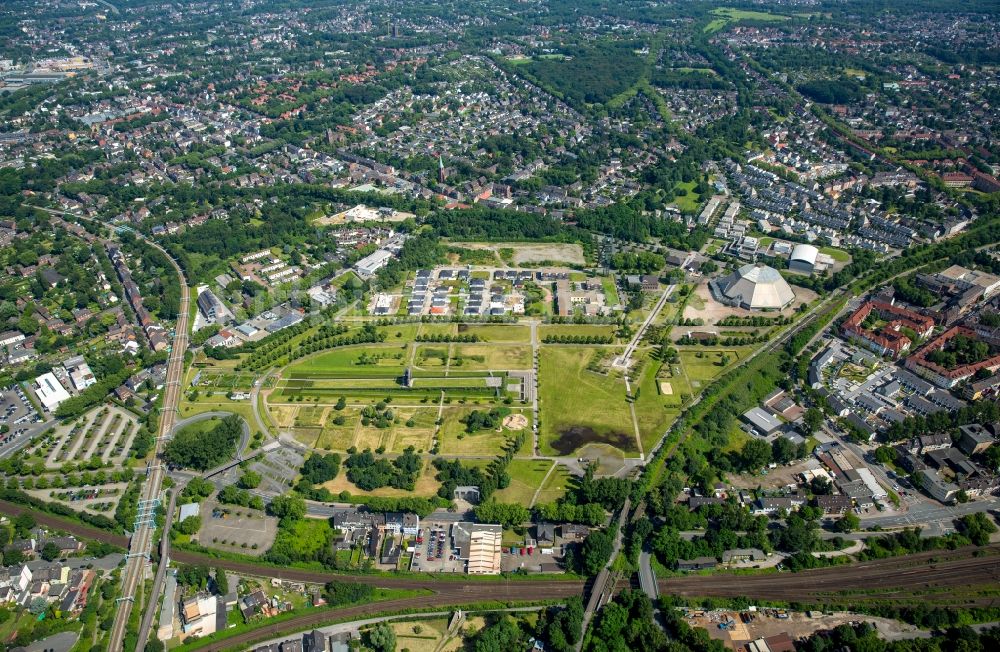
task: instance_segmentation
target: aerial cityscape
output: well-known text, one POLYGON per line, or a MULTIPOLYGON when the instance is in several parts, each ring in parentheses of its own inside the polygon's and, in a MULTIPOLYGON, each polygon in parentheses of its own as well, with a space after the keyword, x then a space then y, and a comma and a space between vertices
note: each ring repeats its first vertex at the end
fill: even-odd
POLYGON ((624 0, 3 0, 0 17, 0 649, 29 652, 992 652, 1000 648, 1000 5, 990 0, 624 0))

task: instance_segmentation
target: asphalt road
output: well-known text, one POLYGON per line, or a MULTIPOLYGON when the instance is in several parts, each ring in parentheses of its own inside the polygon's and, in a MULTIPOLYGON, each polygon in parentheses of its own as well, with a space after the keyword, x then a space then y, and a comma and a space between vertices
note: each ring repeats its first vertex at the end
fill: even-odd
POLYGON ((1000 508, 1000 498, 992 496, 978 498, 968 503, 952 505, 942 505, 926 500, 917 505, 912 506, 906 513, 867 516, 862 518, 862 526, 867 527, 879 526, 883 528, 918 527, 935 530, 938 534, 953 531, 952 521, 962 516, 991 509, 1000 508))
POLYGON ((647 551, 641 551, 639 559, 639 571, 638 571, 641 589, 650 599, 654 601, 659 598, 659 589, 657 584, 655 575, 651 567, 651 553, 647 551))

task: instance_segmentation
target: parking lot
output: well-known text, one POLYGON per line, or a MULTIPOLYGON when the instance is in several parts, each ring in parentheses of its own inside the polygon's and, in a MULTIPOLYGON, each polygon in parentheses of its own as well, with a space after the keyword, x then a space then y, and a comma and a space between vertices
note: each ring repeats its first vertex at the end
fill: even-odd
MULTIPOLYGON (((249 468, 261 474, 262 482, 258 489, 263 492, 282 493, 288 490, 303 464, 305 457, 302 451, 284 443, 279 449, 267 453, 256 458, 249 468)), ((235 467, 227 473, 227 483, 234 483, 243 472, 239 467, 235 467)))
POLYGON ((88 487, 64 489, 39 489, 27 490, 28 494, 43 500, 58 502, 79 511, 85 511, 96 514, 110 515, 117 506, 119 501, 127 488, 128 483, 114 483, 95 487, 88 487))
POLYGON ((26 444, 40 429, 38 425, 44 421, 28 400, 22 388, 17 385, 0 389, 0 426, 6 425, 9 430, 0 436, 0 457, 10 454, 26 444))
POLYGON ((501 571, 510 572, 521 570, 528 572, 561 572, 556 559, 555 550, 551 548, 546 549, 522 546, 508 547, 502 548, 501 563, 501 571))
POLYGON ((422 524, 415 546, 416 548, 411 565, 411 570, 427 572, 450 573, 465 573, 465 562, 457 558, 453 547, 454 543, 451 534, 449 523, 441 523, 427 522, 422 524))
POLYGON ((52 434, 39 443, 37 453, 45 457, 47 469, 56 469, 67 463, 73 463, 98 457, 103 461, 120 465, 124 464, 128 456, 135 436, 139 429, 138 419, 134 414, 115 405, 107 404, 95 407, 70 423, 57 426, 52 434))
POLYGON ((207 500, 202 502, 200 507, 202 526, 198 535, 199 543, 205 546, 253 555, 263 554, 273 543, 277 530, 277 519, 255 510, 229 505, 221 505, 213 500, 207 500))

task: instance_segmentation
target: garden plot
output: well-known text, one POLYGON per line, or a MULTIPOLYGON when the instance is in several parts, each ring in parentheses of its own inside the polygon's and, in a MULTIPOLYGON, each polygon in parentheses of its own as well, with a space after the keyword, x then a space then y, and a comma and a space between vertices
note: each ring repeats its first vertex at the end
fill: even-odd
POLYGON ((58 468, 68 462, 77 462, 98 456, 105 462, 122 464, 127 456, 139 426, 136 417, 130 413, 116 406, 105 405, 97 407, 71 423, 57 427, 53 436, 54 443, 46 459, 46 467, 50 469, 58 468))
POLYGON ((207 368, 196 372, 197 383, 191 383, 201 390, 210 393, 227 393, 231 391, 251 391, 255 385, 259 375, 247 372, 234 372, 212 368, 207 368))

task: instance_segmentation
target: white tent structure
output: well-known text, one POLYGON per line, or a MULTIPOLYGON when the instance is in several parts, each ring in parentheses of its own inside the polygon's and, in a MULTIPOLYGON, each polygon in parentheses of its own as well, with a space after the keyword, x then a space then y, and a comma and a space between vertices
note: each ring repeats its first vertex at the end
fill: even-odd
POLYGON ((723 295, 734 304, 746 309, 783 309, 793 302, 795 298, 794 292, 776 269, 762 264, 747 264, 728 276, 719 283, 723 295))

